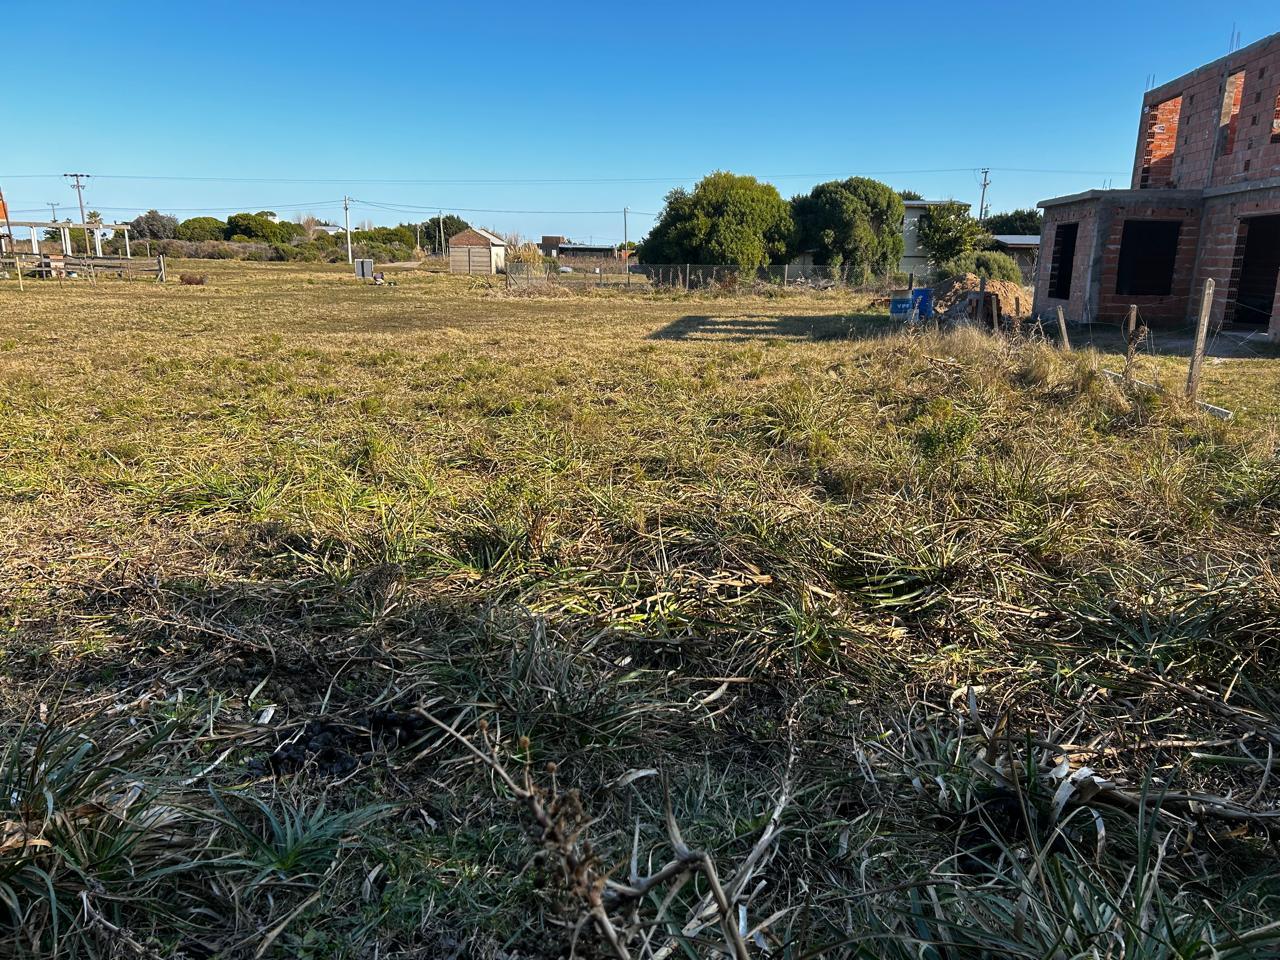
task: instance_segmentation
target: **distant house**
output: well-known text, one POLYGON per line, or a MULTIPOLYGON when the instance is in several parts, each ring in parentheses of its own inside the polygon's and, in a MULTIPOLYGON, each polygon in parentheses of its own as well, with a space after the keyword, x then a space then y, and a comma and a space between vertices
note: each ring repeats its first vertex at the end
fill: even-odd
POLYGON ((449 241, 449 264, 451 273, 488 275, 505 272, 506 242, 485 229, 470 227, 452 236, 449 241))
POLYGON ((558 257, 561 246, 570 242, 567 237, 558 235, 543 235, 538 246, 544 257, 558 257))
POLYGON ((630 254, 616 245, 606 244, 575 243, 565 236, 553 235, 544 235, 538 246, 544 256, 562 259, 588 259, 592 260, 609 259, 626 259, 630 254))
MULTIPOLYGON (((955 201, 939 200, 904 200, 905 214, 902 227, 902 233, 904 241, 904 253, 898 268, 901 273, 913 274, 918 278, 923 278, 930 272, 931 266, 928 253, 920 244, 918 231, 920 218, 932 207, 955 201)), ((970 204, 963 205, 968 211, 970 204)))
POLYGON ((618 258, 619 251, 617 246, 605 244, 588 244, 567 242, 560 245, 558 256, 564 258, 597 259, 618 258))
POLYGON ((1040 237, 1036 235, 995 235, 992 239, 997 250, 1011 256, 1017 263, 1022 272, 1024 282, 1030 284, 1034 282, 1040 244, 1040 237))

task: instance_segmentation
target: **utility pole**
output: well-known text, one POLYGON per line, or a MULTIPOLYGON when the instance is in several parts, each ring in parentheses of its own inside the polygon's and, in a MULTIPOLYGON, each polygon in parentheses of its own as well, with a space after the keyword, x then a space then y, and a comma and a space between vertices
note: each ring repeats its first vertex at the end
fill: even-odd
POLYGON ((51 221, 56 223, 57 219, 57 204, 53 202, 48 202, 47 204, 51 209, 51 221))
POLYGON ((990 168, 983 168, 981 171, 983 175, 983 180, 981 186, 981 196, 978 214, 978 218, 980 221, 985 219, 985 199, 988 188, 990 184, 989 176, 990 168))
POLYGON ((87 225, 86 217, 83 199, 83 185, 82 180, 88 179, 91 175, 79 173, 68 173, 63 176, 73 180, 73 184, 78 196, 81 221, 84 232, 86 247, 86 257, 90 255, 90 242, 89 229, 87 225))
POLYGON ((415 224, 415 252, 421 250, 421 222, 415 224))
POLYGON ((346 244, 348 260, 349 265, 353 263, 353 259, 349 212, 351 198, 345 195, 343 199, 344 215, 344 222, 346 237, 346 244))
POLYGON ((623 211, 624 227, 623 260, 624 270, 626 274, 626 286, 630 286, 629 254, 628 233, 628 219, 629 207, 624 207, 623 211))

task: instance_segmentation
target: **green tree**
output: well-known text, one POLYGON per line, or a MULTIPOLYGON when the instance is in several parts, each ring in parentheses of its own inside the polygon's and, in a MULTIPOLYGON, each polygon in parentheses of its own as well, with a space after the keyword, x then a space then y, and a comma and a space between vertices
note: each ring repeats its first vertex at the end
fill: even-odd
POLYGON ((986 234, 981 224, 970 215, 966 205, 956 201, 949 201, 928 208, 927 212, 920 217, 918 228, 920 244, 928 251, 934 263, 941 263, 978 249, 986 239, 986 234))
POLYGON ((360 243, 395 244, 404 246, 412 250, 415 242, 415 231, 413 226, 401 224, 395 227, 376 227, 369 229, 353 231, 353 241, 360 243))
POLYGON ((905 201, 920 201, 924 199, 924 196, 913 190, 902 190, 898 192, 900 198, 905 201))
POLYGON ((177 219, 171 216, 162 214, 152 209, 134 219, 130 224, 130 232, 134 238, 157 240, 174 238, 178 225, 177 219))
POLYGON ((882 273, 897 266, 904 252, 902 226, 905 210, 901 197, 885 184, 868 178, 855 177, 840 181, 833 181, 817 185, 810 193, 792 199, 792 213, 795 225, 795 246, 799 252, 812 252, 817 263, 882 273))
POLYGON ((992 215, 983 220, 983 226, 988 233, 1002 235, 1040 235, 1043 223, 1043 215, 1038 209, 1020 209, 992 215))
POLYGON ((217 218, 205 216, 188 219, 179 224, 175 233, 176 239, 195 242, 226 239, 227 233, 227 223, 217 218))
POLYGON ((734 264, 747 270, 785 258, 793 230, 790 206, 772 185, 760 182, 753 177, 718 171, 704 178, 690 192, 678 187, 669 193, 660 218, 638 249, 640 260, 650 263, 734 264))
POLYGON ((441 218, 437 216, 429 219, 422 224, 421 232, 423 248, 430 254, 437 255, 442 255, 448 244, 449 238, 470 227, 469 223, 457 216, 450 214, 443 217, 443 238, 444 247, 441 246, 441 218))
POLYGON ((275 243, 286 242, 289 236, 288 231, 261 214, 237 213, 228 217, 226 230, 228 239, 240 239, 249 241, 275 243))

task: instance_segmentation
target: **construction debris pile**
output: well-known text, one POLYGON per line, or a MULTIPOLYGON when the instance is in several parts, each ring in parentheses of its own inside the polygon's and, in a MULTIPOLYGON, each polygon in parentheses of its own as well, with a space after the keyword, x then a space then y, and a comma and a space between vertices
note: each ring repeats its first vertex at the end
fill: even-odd
MULTIPOLYGON (((934 287, 934 305, 936 315, 944 321, 960 321, 974 316, 973 307, 982 284, 981 278, 973 274, 968 274, 962 277, 945 280, 934 287)), ((1033 294, 1030 289, 1011 282, 993 279, 986 281, 985 288, 989 303, 993 300, 998 303, 1000 318, 1027 318, 1032 314, 1033 294)))

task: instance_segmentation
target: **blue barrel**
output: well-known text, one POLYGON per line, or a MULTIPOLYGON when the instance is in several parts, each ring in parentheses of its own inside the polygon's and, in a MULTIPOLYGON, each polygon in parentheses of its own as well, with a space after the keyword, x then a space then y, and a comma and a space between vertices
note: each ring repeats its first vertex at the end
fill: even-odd
POLYGON ((890 301, 889 310, 891 317, 900 317, 905 318, 911 313, 913 302, 912 297, 892 297, 890 301))
POLYGON ((911 301, 912 307, 918 310, 918 315, 923 318, 932 318, 934 313, 933 308, 932 288, 919 288, 911 291, 911 301))

